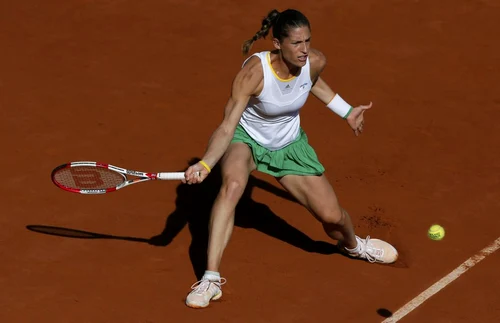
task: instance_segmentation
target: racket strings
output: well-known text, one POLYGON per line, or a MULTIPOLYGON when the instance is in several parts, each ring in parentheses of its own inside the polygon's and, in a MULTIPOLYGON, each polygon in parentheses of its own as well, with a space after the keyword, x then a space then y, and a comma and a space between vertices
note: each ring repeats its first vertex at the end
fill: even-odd
POLYGON ((69 188, 80 189, 107 189, 115 187, 123 183, 127 178, 123 175, 106 168, 87 166, 80 166, 78 167, 70 167, 59 170, 54 176, 55 181, 64 186, 69 188))

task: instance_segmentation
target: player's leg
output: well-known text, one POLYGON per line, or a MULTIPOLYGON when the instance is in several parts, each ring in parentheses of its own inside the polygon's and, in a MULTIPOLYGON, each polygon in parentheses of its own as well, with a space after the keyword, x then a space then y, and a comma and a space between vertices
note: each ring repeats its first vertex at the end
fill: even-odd
POLYGON ((222 182, 221 188, 212 208, 209 226, 208 258, 207 265, 207 270, 201 280, 192 286, 192 290, 186 299, 186 303, 189 307, 198 308, 202 308, 208 306, 210 300, 218 300, 222 295, 221 286, 226 281, 219 275, 219 268, 223 253, 226 247, 232 233, 234 225, 235 208, 240 199, 243 194, 248 181, 249 174, 255 169, 255 166, 250 148, 244 143, 237 142, 231 144, 221 160, 222 182))
POLYGON ((231 236, 234 225, 235 208, 240 199, 243 194, 248 181, 249 175, 255 168, 250 148, 245 143, 232 143, 228 150, 222 159, 221 163, 222 173, 222 185, 211 212, 211 217, 209 227, 208 261, 206 270, 218 272, 223 252, 231 236))
POLYGON ((288 191, 318 219, 322 224, 325 231, 332 239, 339 240, 340 244, 350 256, 366 259, 371 262, 390 263, 396 261, 398 254, 395 248, 385 241, 370 238, 362 239, 356 236, 354 230, 350 216, 340 205, 333 189, 328 180, 324 175, 318 176, 309 176, 287 175, 279 179, 280 184, 288 191))

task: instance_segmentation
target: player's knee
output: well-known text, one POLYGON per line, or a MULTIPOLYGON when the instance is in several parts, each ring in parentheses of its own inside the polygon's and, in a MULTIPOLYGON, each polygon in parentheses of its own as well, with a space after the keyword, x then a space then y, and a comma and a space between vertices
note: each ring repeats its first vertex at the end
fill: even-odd
POLYGON ((334 225, 338 226, 339 225, 343 225, 345 221, 345 217, 344 213, 340 210, 334 210, 336 211, 331 211, 320 216, 321 222, 322 220, 323 225, 334 225))
POLYGON ((235 201, 239 200, 243 194, 245 189, 245 183, 241 180, 233 178, 230 178, 225 181, 224 182, 222 186, 221 193, 225 198, 235 201))

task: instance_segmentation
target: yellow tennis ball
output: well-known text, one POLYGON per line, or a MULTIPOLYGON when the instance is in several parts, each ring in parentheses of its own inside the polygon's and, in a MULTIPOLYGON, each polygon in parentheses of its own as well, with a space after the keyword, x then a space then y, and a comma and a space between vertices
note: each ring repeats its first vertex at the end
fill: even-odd
POLYGON ((439 240, 443 239, 445 235, 445 231, 443 227, 439 225, 435 224, 430 227, 428 231, 428 237, 433 240, 439 240))

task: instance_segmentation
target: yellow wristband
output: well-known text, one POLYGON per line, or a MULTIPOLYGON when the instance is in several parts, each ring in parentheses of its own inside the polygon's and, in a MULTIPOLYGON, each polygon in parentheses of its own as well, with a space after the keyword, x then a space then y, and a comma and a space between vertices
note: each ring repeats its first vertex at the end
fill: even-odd
POLYGON ((206 170, 210 173, 211 171, 211 169, 207 163, 202 160, 200 160, 199 163, 203 166, 204 166, 206 170))

